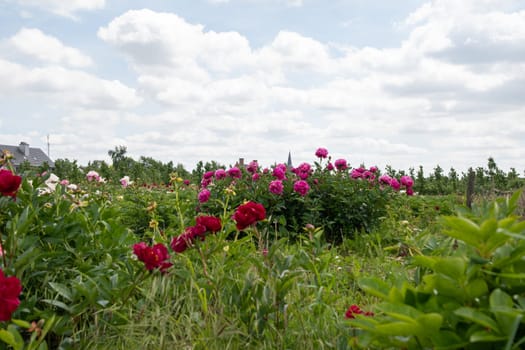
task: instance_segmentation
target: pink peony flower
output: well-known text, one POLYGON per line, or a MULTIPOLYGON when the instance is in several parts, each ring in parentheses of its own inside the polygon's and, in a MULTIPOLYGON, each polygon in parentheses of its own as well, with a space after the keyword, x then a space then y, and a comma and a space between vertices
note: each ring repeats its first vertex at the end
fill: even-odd
POLYGON ((406 192, 407 196, 411 196, 414 195, 414 192, 412 187, 407 187, 406 192))
POLYGON ((96 171, 92 170, 86 174, 87 181, 100 181, 101 177, 100 176, 96 171))
POLYGON ((274 180, 270 182, 269 187, 269 191, 274 194, 279 195, 281 195, 283 192, 284 187, 282 181, 280 180, 274 180))
POLYGON ((215 172, 216 171, 208 171, 203 174, 203 179, 210 179, 214 176, 215 172))
POLYGON ((330 171, 334 170, 334 165, 330 162, 328 162, 326 168, 329 172, 330 171))
POLYGON ((286 169, 282 169, 284 168, 277 166, 273 169, 272 176, 274 177, 278 180, 284 180, 286 175, 286 169))
POLYGON ((340 171, 345 170, 348 168, 347 161, 344 159, 337 159, 334 164, 335 164, 336 169, 340 171))
POLYGON ((223 179, 227 176, 226 171, 223 169, 217 169, 214 174, 216 179, 218 180, 223 179))
POLYGON ((200 203, 206 203, 209 199, 211 195, 211 192, 207 189, 203 189, 199 192, 198 197, 198 199, 200 203))
POLYGON ((169 261, 169 256, 167 248, 165 245, 160 243, 156 244, 152 247, 148 246, 145 242, 141 242, 134 245, 133 248, 134 253, 140 261, 144 262, 146 269, 150 271, 159 268, 161 272, 166 272, 167 269, 173 265, 169 261))
POLYGON ((233 167, 227 170, 227 175, 233 178, 240 178, 242 177, 242 173, 240 169, 237 167, 233 167))
POLYGON ((260 174, 258 173, 254 173, 252 176, 252 181, 258 181, 260 178, 260 174))
POLYGON ((400 178, 401 185, 402 185, 408 188, 408 187, 412 187, 414 185, 414 181, 413 180, 410 176, 406 176, 406 175, 400 178))
POLYGON ((307 182, 303 180, 299 180, 295 182, 293 186, 294 191, 302 196, 305 196, 308 192, 310 187, 309 186, 307 182))
POLYGON ((318 148, 315 153, 315 155, 319 158, 327 158, 328 154, 328 150, 325 148, 318 148))
POLYGON ((22 290, 22 286, 20 280, 14 276, 6 277, 0 268, 0 322, 5 321, 9 321, 13 312, 17 309, 20 303, 19 296, 22 290))
POLYGON ((125 188, 133 183, 132 180, 131 182, 129 176, 124 176, 124 177, 120 179, 121 186, 125 188))
POLYGON ((394 190, 398 191, 400 188, 400 184, 397 179, 393 178, 391 178, 390 185, 394 190))
POLYGON ((253 174, 257 172, 259 168, 257 161, 253 161, 251 162, 250 162, 246 168, 246 169, 249 173, 253 174))

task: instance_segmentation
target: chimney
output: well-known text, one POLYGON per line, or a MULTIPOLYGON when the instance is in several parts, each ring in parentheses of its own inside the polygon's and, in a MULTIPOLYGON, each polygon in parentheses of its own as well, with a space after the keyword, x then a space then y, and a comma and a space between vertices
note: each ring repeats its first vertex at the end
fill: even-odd
POLYGON ((25 142, 21 142, 19 146, 19 148, 20 152, 24 154, 25 157, 28 157, 29 155, 29 144, 28 144, 25 142))

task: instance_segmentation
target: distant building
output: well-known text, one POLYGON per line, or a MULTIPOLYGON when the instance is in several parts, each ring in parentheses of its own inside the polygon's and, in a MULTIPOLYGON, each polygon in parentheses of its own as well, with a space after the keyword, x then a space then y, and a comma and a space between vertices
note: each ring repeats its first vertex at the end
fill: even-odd
POLYGON ((18 146, 6 145, 0 144, 0 153, 7 151, 11 153, 13 157, 11 160, 11 162, 15 168, 19 168, 21 164, 27 161, 31 167, 38 167, 44 165, 44 162, 48 164, 49 168, 53 169, 55 166, 54 162, 39 148, 30 147, 26 142, 21 142, 18 146))

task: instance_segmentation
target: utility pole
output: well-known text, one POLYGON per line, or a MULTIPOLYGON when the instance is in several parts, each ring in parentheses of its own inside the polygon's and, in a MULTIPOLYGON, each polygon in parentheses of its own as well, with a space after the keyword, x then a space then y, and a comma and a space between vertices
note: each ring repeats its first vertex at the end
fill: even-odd
POLYGON ((47 134, 47 154, 50 159, 50 145, 49 138, 49 134, 47 134))

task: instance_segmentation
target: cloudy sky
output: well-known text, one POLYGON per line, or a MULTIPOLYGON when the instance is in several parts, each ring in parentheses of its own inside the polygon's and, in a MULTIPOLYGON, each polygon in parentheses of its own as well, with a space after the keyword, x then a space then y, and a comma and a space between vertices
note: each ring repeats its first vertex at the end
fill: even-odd
POLYGON ((505 170, 515 167, 522 175, 525 168, 525 0, 146 0, 0 0, 0 144, 17 145, 21 140, 47 151, 47 138, 49 134, 51 158, 76 159, 82 166, 90 160, 109 160, 107 151, 123 144, 131 157, 147 156, 184 165, 191 170, 199 160, 233 164, 239 158, 256 159, 265 166, 285 161, 290 150, 294 163, 313 161, 316 148, 325 146, 334 158, 346 158, 351 164, 406 169, 423 165, 428 172, 438 164, 447 171, 451 166, 459 170, 486 165, 488 157, 494 157, 499 167, 505 170))

